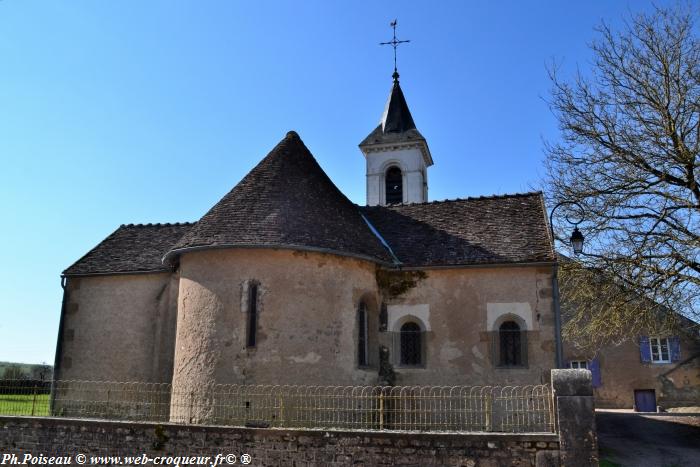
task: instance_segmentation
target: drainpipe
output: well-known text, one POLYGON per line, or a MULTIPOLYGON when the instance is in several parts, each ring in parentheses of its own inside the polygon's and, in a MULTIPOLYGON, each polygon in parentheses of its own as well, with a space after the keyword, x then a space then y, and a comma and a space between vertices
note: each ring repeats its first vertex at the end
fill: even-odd
POLYGON ((63 289, 63 293, 59 324, 58 334, 56 346, 52 381, 51 385, 50 408, 50 412, 53 416, 53 411, 56 394, 56 382, 59 378, 60 363, 62 359, 63 336, 63 332, 65 317, 65 313, 68 299, 67 282, 67 276, 61 276, 61 288, 63 289))
POLYGON ((561 331, 561 321, 560 298, 558 284, 558 263, 553 266, 552 283, 555 324, 555 340, 556 368, 563 368, 563 355, 561 331))

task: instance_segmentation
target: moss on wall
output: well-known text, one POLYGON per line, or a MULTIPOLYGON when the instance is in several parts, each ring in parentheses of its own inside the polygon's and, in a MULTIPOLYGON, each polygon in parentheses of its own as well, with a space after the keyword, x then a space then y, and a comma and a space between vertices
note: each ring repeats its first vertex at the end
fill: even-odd
POLYGON ((396 271, 381 269, 376 269, 376 278, 379 289, 387 298, 395 298, 402 295, 411 289, 416 287, 420 281, 428 277, 424 271, 404 271, 400 270, 396 271))

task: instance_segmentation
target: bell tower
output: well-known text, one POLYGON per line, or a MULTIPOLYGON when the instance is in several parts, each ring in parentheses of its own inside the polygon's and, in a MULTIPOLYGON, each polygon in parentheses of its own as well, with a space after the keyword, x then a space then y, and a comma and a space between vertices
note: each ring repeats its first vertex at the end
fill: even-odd
POLYGON ((399 75, 396 68, 396 46, 407 41, 397 41, 395 32, 396 20, 390 24, 394 29, 394 40, 381 44, 394 46, 394 62, 393 85, 379 125, 358 145, 366 158, 366 199, 367 205, 383 205, 401 203, 422 203, 428 201, 427 169, 433 162, 427 143, 416 127, 399 83, 399 75))

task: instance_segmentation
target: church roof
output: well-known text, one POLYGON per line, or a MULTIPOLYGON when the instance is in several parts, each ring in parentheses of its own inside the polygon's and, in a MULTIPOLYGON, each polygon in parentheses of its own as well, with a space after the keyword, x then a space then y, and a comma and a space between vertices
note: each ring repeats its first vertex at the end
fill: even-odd
POLYGON ((177 223, 173 224, 133 224, 123 225, 63 272, 65 276, 82 275, 169 271, 171 269, 162 263, 162 256, 195 224, 189 223, 177 223))
POLYGON ((314 250, 359 257, 381 262, 392 262, 391 256, 363 219, 357 206, 347 199, 331 181, 295 132, 289 132, 285 138, 249 173, 187 232, 168 253, 168 258, 187 250, 232 247, 273 247, 314 250))
POLYGON ((359 145, 363 151, 373 146, 389 145, 403 143, 419 143, 423 148, 424 156, 428 166, 432 165, 432 159, 425 139, 416 127, 398 80, 398 74, 394 80, 391 92, 387 101, 385 107, 380 123, 359 145))
POLYGON ((362 211, 386 241, 404 267, 425 267, 542 262, 555 262, 547 221, 544 202, 540 192, 532 193, 472 198, 415 204, 363 207, 362 211))
POLYGON ((365 258, 386 265, 399 263, 403 267, 429 267, 555 262, 543 198, 541 192, 411 204, 359 207, 348 200, 329 179, 296 133, 290 132, 258 165, 196 223, 171 224, 123 225, 64 272, 65 276, 170 271, 168 259, 190 250, 234 247, 250 247, 304 249, 365 258))

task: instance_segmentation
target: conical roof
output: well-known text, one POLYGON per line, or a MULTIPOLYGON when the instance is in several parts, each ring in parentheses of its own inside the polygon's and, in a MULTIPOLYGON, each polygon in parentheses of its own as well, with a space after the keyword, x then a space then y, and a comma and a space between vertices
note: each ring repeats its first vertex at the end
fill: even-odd
POLYGON ((273 247, 325 251, 383 262, 391 262, 391 258, 376 236, 371 231, 360 213, 359 208, 343 195, 327 176, 299 137, 295 132, 289 132, 279 144, 227 194, 198 221, 166 255, 166 259, 188 250, 233 247, 273 247))
POLYGON ((385 106, 380 123, 359 145, 363 152, 374 147, 386 145, 392 145, 404 143, 413 144, 418 144, 422 149, 426 163, 429 166, 433 164, 431 155, 425 139, 416 127, 402 90, 399 83, 398 74, 396 74, 390 94, 385 106))
POLYGON ((397 78, 393 84, 391 93, 385 107, 381 122, 382 130, 385 133, 402 133, 416 129, 416 127, 397 78))

